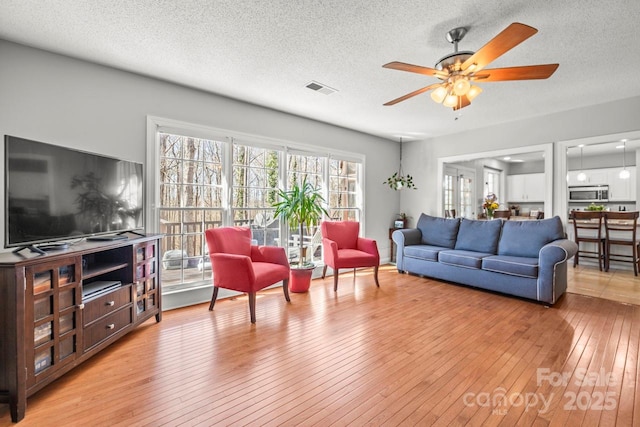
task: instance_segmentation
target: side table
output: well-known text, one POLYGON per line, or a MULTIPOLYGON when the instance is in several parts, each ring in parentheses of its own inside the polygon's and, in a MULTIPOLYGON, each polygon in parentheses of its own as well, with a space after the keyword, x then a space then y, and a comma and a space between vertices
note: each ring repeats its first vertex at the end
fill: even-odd
POLYGON ((392 235, 394 231, 402 229, 400 228, 389 228, 390 251, 390 262, 393 263, 395 262, 395 257, 396 249, 395 251, 396 246, 394 242, 393 243, 392 235))

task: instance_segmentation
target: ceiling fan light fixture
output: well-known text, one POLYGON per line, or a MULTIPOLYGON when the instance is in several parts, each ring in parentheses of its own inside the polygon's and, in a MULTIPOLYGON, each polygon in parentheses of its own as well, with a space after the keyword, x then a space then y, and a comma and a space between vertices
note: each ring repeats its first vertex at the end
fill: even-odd
POLYGON ((439 104, 441 104, 444 100, 447 95, 447 90, 445 86, 439 86, 439 87, 432 91, 431 93, 431 97, 433 101, 439 104))
POLYGON ((447 42, 454 44, 454 52, 440 58, 433 68, 394 61, 383 65, 382 67, 434 77, 442 81, 419 89, 388 102, 383 105, 393 105, 431 90, 438 92, 430 94, 434 102, 441 103, 456 110, 469 106, 471 102, 483 90, 472 85, 472 81, 503 81, 545 79, 551 76, 560 64, 546 64, 487 69, 483 74, 483 69, 494 60, 535 34, 538 30, 525 24, 514 22, 493 38, 477 51, 458 51, 458 44, 464 37, 467 32, 467 27, 454 28, 446 34, 447 42))
POLYGON ((469 81, 466 77, 462 76, 459 76, 453 85, 453 93, 458 96, 463 96, 467 94, 469 92, 471 85, 469 81))
POLYGON ((473 101, 483 90, 479 86, 473 85, 472 85, 466 95, 469 100, 469 101, 473 101))
POLYGON ((458 104, 458 97, 450 93, 450 94, 446 96, 443 102, 444 106, 452 108, 457 106, 458 104))

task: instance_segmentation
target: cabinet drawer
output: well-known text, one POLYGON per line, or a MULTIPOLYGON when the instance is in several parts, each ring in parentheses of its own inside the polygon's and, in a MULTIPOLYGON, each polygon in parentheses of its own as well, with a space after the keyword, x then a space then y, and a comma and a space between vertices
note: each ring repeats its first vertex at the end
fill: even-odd
POLYGON ((131 295, 131 285, 126 285, 106 294, 86 302, 83 312, 84 326, 88 325, 106 315, 116 311, 122 307, 132 302, 131 295))
POLYGON ((90 326, 84 328, 83 333, 84 350, 85 352, 94 346, 98 344, 119 331, 131 325, 133 321, 133 307, 130 305, 119 310, 97 321, 90 326))

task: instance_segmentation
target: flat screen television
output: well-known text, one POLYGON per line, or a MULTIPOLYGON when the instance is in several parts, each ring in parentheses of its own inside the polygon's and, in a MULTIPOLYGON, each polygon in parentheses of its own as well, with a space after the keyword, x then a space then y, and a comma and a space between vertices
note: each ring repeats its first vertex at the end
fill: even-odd
POLYGON ((143 164, 108 157, 59 146, 6 135, 5 140, 5 247, 32 247, 37 244, 85 237, 111 234, 142 229, 144 224, 143 164))

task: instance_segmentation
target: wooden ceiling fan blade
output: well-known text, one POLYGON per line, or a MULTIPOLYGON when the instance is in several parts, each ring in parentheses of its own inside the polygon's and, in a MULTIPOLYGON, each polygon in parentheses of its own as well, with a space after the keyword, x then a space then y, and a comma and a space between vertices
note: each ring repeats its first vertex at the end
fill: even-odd
POLYGON ((440 77, 446 78, 448 75, 448 73, 437 70, 433 68, 426 67, 395 61, 383 65, 384 68, 394 69, 397 70, 411 72, 424 75, 440 77))
POLYGON ((541 65, 524 66, 490 69, 486 69, 482 71, 479 81, 484 82, 501 81, 522 80, 543 79, 547 79, 555 72, 559 65, 560 64, 539 64, 541 65))
POLYGON ((481 48, 464 62, 460 68, 464 71, 475 72, 483 68, 500 56, 532 36, 537 33, 537 29, 521 23, 516 22, 510 25, 481 48), (468 68, 474 65, 471 69, 468 68))
POLYGON ((390 106, 406 100, 410 98, 428 91, 429 90, 433 89, 441 85, 441 83, 437 83, 422 88, 405 95, 383 104, 385 106, 390 106))
POLYGON ((471 102, 466 95, 464 95, 458 97, 458 104, 452 108, 455 111, 470 105, 472 103, 471 102))

